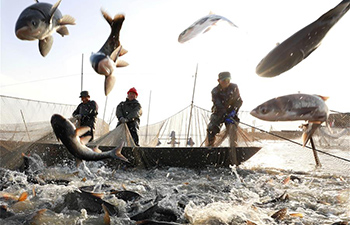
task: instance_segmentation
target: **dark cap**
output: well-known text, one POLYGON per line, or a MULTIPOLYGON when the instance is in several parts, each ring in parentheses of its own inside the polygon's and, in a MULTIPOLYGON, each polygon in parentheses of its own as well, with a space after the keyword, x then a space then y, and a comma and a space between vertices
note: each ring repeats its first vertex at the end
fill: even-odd
POLYGON ((78 98, 85 97, 90 97, 90 96, 88 91, 83 91, 80 93, 80 97, 78 98))
POLYGON ((231 79, 231 77, 230 72, 223 72, 219 73, 218 77, 219 77, 220 80, 231 79))

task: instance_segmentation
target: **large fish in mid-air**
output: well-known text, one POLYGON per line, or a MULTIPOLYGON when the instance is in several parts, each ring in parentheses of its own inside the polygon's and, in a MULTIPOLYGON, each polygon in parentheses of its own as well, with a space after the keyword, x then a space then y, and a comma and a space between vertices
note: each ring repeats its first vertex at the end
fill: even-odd
POLYGON ((303 145, 305 145, 310 138, 314 132, 321 124, 327 120, 329 112, 328 108, 325 102, 328 98, 323 96, 304 94, 291 94, 271 99, 265 102, 258 106, 250 112, 251 115, 262 120, 269 121, 293 121, 304 120, 308 121, 307 129, 304 129, 303 140, 303 145))
POLYGON ((51 48, 53 43, 53 39, 52 34, 55 32, 59 33, 62 36, 69 34, 67 27, 65 25, 75 25, 75 20, 72 16, 66 15, 62 16, 61 12, 57 9, 61 1, 59 0, 56 4, 52 5, 48 3, 44 3, 38 2, 26 8, 20 15, 16 23, 15 30, 16 35, 18 39, 25 40, 39 40, 39 48, 41 55, 45 57, 49 52, 51 48))
POLYGON ((210 30, 212 26, 216 24, 217 22, 221 20, 226 21, 231 25, 235 27, 238 27, 228 19, 222 16, 214 14, 210 14, 200 19, 195 22, 181 33, 178 38, 178 42, 183 43, 184 43, 195 37, 199 34, 204 33, 210 30))
POLYGON ((306 58, 320 45, 322 40, 328 32, 350 8, 350 0, 344 0, 334 8, 330 10, 315 21, 302 29, 277 46, 264 57, 256 67, 256 73, 262 77, 274 77, 290 69, 306 58))
MULTIPOLYGON (((83 144, 84 141, 80 140, 79 136, 87 132, 91 128, 87 127, 81 127, 76 129, 72 122, 68 120, 62 116, 58 114, 54 114, 51 118, 51 125, 57 138, 59 139, 72 155, 74 156, 79 160, 96 161, 108 158, 119 159, 128 162, 128 161, 121 153, 122 148, 124 144, 114 149, 109 151, 103 152, 97 148, 92 149, 83 144)), ((90 139, 90 137, 87 138, 90 139)))
POLYGON ((115 67, 123 67, 129 64, 125 62, 120 60, 117 61, 117 58, 127 53, 127 52, 120 44, 119 37, 121 28, 123 23, 125 19, 125 16, 121 14, 117 14, 114 18, 111 18, 105 11, 101 10, 103 16, 109 24, 111 28, 111 32, 107 40, 102 47, 97 53, 93 53, 90 57, 90 61, 93 68, 97 73, 105 76, 105 84, 104 88, 106 97, 113 88, 116 79, 113 73, 115 67))

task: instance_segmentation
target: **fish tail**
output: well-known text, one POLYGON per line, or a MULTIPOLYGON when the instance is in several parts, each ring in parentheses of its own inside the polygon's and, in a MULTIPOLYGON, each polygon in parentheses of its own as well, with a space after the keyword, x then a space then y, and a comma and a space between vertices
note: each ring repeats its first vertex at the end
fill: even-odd
POLYGON ((119 33, 121 29, 123 23, 125 19, 125 16, 122 14, 117 14, 113 19, 111 24, 110 24, 112 29, 112 33, 115 34, 119 33))
POLYGON ((127 158, 122 155, 121 151, 124 145, 124 142, 122 142, 121 145, 112 150, 111 153, 112 158, 119 159, 126 162, 129 162, 127 158))

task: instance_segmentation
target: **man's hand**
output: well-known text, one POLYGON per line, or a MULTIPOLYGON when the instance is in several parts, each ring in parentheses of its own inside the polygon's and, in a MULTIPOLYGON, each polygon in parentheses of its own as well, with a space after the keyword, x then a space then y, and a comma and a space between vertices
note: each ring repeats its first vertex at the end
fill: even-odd
POLYGON ((234 110, 232 110, 227 116, 225 120, 225 123, 234 124, 235 122, 234 118, 236 115, 236 111, 234 110))
POLYGON ((231 114, 228 114, 227 118, 232 118, 236 116, 236 112, 237 111, 233 110, 229 113, 231 114))
POLYGON ((122 116, 119 120, 120 123, 127 123, 129 120, 123 117, 122 116))
POLYGON ((225 121, 225 123, 232 124, 236 123, 235 122, 234 119, 230 117, 231 118, 226 118, 225 121))

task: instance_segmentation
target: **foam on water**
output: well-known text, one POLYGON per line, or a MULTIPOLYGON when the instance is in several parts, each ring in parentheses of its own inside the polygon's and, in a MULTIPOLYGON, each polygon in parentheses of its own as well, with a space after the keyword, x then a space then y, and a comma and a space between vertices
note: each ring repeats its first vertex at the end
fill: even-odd
MULTIPOLYGON (((27 201, 20 206, 16 201, 9 201, 0 197, 0 205, 6 205, 9 211, 15 213, 12 217, 0 219, 0 224, 10 224, 33 220, 37 211, 46 207, 46 212, 42 213, 41 218, 48 224, 54 224, 58 221, 68 224, 93 224, 103 222, 103 213, 98 214, 88 213, 85 209, 73 210, 66 208, 59 212, 55 208, 60 205, 64 204, 64 199, 67 194, 79 190, 79 187, 94 185, 94 192, 103 192, 103 185, 110 185, 113 189, 134 191, 142 196, 140 200, 127 202, 110 195, 105 195, 102 199, 118 208, 118 215, 111 217, 112 224, 135 224, 135 221, 130 219, 134 214, 144 211, 156 203, 160 208, 172 211, 177 217, 176 222, 182 224, 247 224, 248 220, 257 224, 331 224, 337 221, 347 221, 350 217, 350 177, 347 170, 336 169, 336 173, 324 167, 315 170, 315 163, 309 149, 294 146, 284 142, 275 142, 267 141, 263 143, 263 149, 249 160, 239 167, 223 168, 209 168, 202 170, 198 170, 182 168, 171 168, 144 170, 107 168, 103 161, 97 162, 88 162, 78 168, 59 165, 47 169, 37 157, 31 157, 36 162, 24 173, 1 169, 2 178, 0 196, 8 193, 17 196, 26 191, 29 195, 27 201), (271 217, 273 213, 287 207, 287 213, 283 220, 279 222, 271 217), (287 201, 275 200, 285 193, 289 196, 287 201), (66 181, 65 185, 60 184, 57 180, 66 181), (291 213, 300 213, 296 217, 291 213), (36 179, 41 182, 32 182, 36 179)), ((328 166, 327 162, 321 158, 321 164, 328 166)), ((333 149, 338 153, 343 150, 333 149)))

